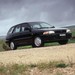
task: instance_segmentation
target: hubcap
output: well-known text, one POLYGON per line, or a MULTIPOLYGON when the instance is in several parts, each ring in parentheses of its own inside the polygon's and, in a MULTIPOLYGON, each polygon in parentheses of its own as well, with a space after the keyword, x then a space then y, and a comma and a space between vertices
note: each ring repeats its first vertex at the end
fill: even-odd
POLYGON ((34 42, 37 47, 39 47, 41 44, 41 40, 38 36, 37 39, 36 37, 34 42))
POLYGON ((12 41, 10 44, 10 47, 13 51, 14 47, 14 43, 12 41))

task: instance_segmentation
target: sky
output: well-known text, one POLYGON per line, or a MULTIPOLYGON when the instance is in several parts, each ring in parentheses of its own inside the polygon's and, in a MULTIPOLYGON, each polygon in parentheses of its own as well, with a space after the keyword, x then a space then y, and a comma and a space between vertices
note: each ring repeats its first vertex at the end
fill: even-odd
POLYGON ((75 0, 0 0, 0 36, 5 35, 6 35, 6 34, 11 26, 21 23, 25 22, 38 21, 43 21, 48 23, 57 27, 59 26, 60 27, 68 25, 75 25, 75 0))

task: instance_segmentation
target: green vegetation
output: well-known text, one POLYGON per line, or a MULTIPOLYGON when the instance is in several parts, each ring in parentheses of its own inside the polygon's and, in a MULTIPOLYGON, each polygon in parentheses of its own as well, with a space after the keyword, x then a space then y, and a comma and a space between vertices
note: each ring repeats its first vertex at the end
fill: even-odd
MULTIPOLYGON (((15 64, 9 65, 11 64, 7 65, 2 65, 4 64, 0 65, 0 75, 30 75, 31 70, 36 68, 41 71, 49 69, 53 69, 51 70, 58 68, 64 68, 69 67, 69 64, 68 64, 63 61, 57 61, 55 62, 54 60, 53 62, 45 63, 32 64, 28 65, 22 64, 15 64)), ((56 72, 56 75, 63 75, 60 73, 56 72)))
POLYGON ((56 67, 59 68, 64 68, 68 66, 69 65, 67 65, 64 63, 59 63, 61 64, 57 64, 56 67))
POLYGON ((0 51, 4 51, 3 47, 4 41, 2 40, 0 40, 0 51))
POLYGON ((1 65, 0 68, 0 75, 26 75, 22 73, 25 72, 27 68, 25 65, 14 64, 12 65, 8 65, 4 66, 6 65, 1 65))
POLYGON ((0 74, 5 73, 6 73, 7 69, 4 65, 1 65, 0 68, 0 74))
POLYGON ((75 36, 75 31, 72 31, 72 36, 75 36))
POLYGON ((69 39, 69 43, 75 43, 75 39, 71 39, 70 41, 69 39))
POLYGON ((65 68, 69 66, 71 64, 67 64, 63 61, 52 61, 54 62, 45 63, 41 63, 37 65, 38 68, 43 70, 44 69, 57 68, 65 68))
POLYGON ((9 74, 12 75, 16 75, 20 74, 21 75, 21 72, 23 75, 23 71, 24 73, 27 69, 27 67, 25 65, 21 64, 22 65, 17 64, 13 64, 15 65, 7 66, 7 67, 9 71, 9 74))
POLYGON ((8 49, 10 49, 7 44, 6 44, 4 40, 0 40, 0 51, 10 50, 8 49))

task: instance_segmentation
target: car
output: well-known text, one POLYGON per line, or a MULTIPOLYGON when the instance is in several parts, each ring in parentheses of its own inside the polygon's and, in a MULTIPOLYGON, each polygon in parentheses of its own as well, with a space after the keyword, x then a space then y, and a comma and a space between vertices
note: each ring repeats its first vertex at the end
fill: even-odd
POLYGON ((8 46, 9 46, 11 50, 14 50, 18 48, 16 47, 27 45, 32 45, 32 47, 40 47, 44 46, 44 43, 51 42, 57 42, 62 45, 65 44, 67 44, 69 39, 71 38, 72 34, 70 30, 66 28, 57 28, 45 22, 24 22, 26 23, 21 23, 11 27, 8 32, 6 38, 6 42, 8 46))

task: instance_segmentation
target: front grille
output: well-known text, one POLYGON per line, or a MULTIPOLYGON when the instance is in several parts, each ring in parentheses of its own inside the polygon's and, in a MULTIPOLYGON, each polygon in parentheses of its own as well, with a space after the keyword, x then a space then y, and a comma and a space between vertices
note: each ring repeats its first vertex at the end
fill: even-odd
POLYGON ((66 30, 56 30, 55 33, 66 33, 66 30))

